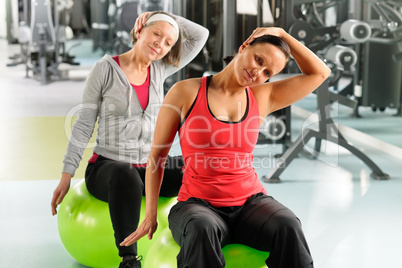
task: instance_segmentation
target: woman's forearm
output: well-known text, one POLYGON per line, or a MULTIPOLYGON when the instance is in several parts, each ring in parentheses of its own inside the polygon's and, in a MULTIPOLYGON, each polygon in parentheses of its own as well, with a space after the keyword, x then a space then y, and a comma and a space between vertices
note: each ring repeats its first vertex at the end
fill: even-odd
POLYGON ((197 44, 199 44, 194 47, 194 49, 199 50, 203 47, 207 40, 209 35, 209 30, 206 28, 192 21, 187 19, 180 16, 175 16, 178 22, 182 27, 184 31, 185 35, 185 39, 190 40, 197 44))
POLYGON ((183 29, 185 33, 185 38, 184 38, 181 50, 180 67, 168 66, 166 72, 166 77, 167 77, 174 73, 189 63, 197 56, 204 46, 208 38, 209 34, 209 30, 206 28, 196 23, 184 18, 179 16, 175 16, 179 24, 183 29))
POLYGON ((165 159, 159 156, 155 157, 150 155, 148 159, 145 182, 146 202, 146 210, 145 214, 150 217, 156 218, 157 212, 157 207, 160 189, 162 181, 163 173, 164 173, 165 159))
POLYGON ((147 205, 146 206, 146 212, 153 216, 156 215, 157 205, 161 184, 162 182, 166 159, 174 140, 178 128, 180 123, 180 108, 182 105, 180 102, 181 91, 178 91, 176 83, 166 96, 158 116, 155 128, 151 151, 148 157, 145 182, 146 198, 147 205))
POLYGON ((302 73, 309 75, 321 75, 325 79, 328 77, 331 71, 330 70, 323 61, 308 48, 292 36, 283 30, 280 37, 287 42, 290 48, 292 57, 294 58, 298 65, 302 73))

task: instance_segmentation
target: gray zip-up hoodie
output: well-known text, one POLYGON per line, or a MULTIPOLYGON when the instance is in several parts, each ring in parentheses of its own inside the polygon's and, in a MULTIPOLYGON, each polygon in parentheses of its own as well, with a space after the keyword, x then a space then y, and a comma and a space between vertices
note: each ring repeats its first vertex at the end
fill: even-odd
POLYGON ((151 142, 158 113, 164 97, 163 83, 165 79, 186 65, 196 57, 206 42, 209 33, 207 29, 182 17, 174 16, 187 34, 182 46, 180 64, 179 68, 165 64, 161 60, 152 62, 150 68, 149 103, 145 110, 142 109, 134 89, 121 69, 111 56, 106 55, 94 65, 86 81, 83 93, 82 101, 77 118, 73 126, 64 161, 63 172, 73 175, 78 167, 85 149, 93 133, 97 119, 98 121, 96 143, 93 150, 96 154, 115 160, 137 164, 142 164, 146 162, 151 149, 151 142))

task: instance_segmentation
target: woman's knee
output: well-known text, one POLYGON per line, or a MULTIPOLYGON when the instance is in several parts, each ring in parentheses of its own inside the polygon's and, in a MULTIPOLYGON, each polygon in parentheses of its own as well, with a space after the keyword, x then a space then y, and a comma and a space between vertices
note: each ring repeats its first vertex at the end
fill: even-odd
POLYGON ((189 236, 194 238, 203 237, 206 235, 212 235, 217 234, 218 230, 217 226, 213 225, 208 219, 204 218, 194 218, 189 221, 186 225, 183 233, 185 236, 189 236))
POLYGON ((270 227, 274 229, 276 233, 277 232, 296 233, 298 233, 302 231, 301 223, 299 219, 290 211, 285 210, 281 210, 272 215, 269 222, 270 227))
POLYGON ((217 243, 221 243, 225 238, 228 232, 226 227, 222 224, 216 221, 213 217, 209 217, 204 215, 203 217, 195 217, 188 220, 182 224, 182 228, 174 228, 175 225, 170 222, 171 227, 173 235, 178 243, 183 241, 183 239, 188 242, 199 243, 205 243, 209 244, 212 242, 213 244, 217 243))

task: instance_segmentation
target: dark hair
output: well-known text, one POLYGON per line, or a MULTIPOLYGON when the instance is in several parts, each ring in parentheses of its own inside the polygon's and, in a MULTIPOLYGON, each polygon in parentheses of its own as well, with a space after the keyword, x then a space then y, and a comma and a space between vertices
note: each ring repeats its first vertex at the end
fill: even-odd
MULTIPOLYGON (((178 67, 180 63, 181 54, 181 50, 183 37, 184 32, 180 24, 178 22, 179 30, 179 35, 177 40, 169 52, 162 58, 162 62, 178 67)), ((148 17, 148 19, 152 17, 153 15, 158 14, 162 14, 167 15, 171 17, 177 22, 176 18, 171 15, 171 14, 161 11, 156 11, 151 13, 148 17)), ((137 36, 136 36, 134 28, 133 28, 130 33, 131 40, 133 45, 138 41, 137 36)), ((153 22, 149 23, 151 24, 146 25, 145 24, 143 29, 155 23, 153 22)))
MULTIPOLYGON (((253 40, 250 44, 250 46, 261 43, 268 43, 273 45, 277 47, 283 52, 285 56, 287 61, 289 60, 290 56, 290 50, 289 46, 286 41, 279 37, 271 35, 264 35, 253 40)), ((222 59, 226 63, 224 64, 229 64, 233 58, 236 56, 227 56, 222 59)))

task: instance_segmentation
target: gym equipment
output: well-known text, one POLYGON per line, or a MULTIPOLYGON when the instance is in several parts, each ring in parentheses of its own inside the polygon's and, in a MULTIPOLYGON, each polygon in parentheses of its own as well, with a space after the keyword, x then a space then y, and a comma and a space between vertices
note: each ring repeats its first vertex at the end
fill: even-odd
POLYGON ((281 109, 270 114, 266 117, 260 127, 259 136, 256 144, 282 144, 282 154, 285 152, 291 142, 291 125, 290 127, 291 119, 291 106, 281 109))
POLYGON ((31 58, 33 61, 31 68, 35 75, 38 71, 40 74, 42 84, 46 84, 48 74, 47 70, 48 66, 48 61, 54 62, 58 60, 55 56, 56 45, 56 35, 54 25, 52 19, 50 0, 34 0, 32 3, 31 24, 31 38, 30 42, 31 58))
MULTIPOLYGON (((281 182, 279 176, 284 170, 299 153, 302 153, 310 159, 316 159, 320 153, 322 140, 326 140, 332 142, 341 146, 348 150, 360 159, 372 170, 371 177, 377 180, 386 180, 390 179, 389 175, 383 172, 371 159, 358 149, 349 143, 348 142, 339 131, 332 119, 330 113, 330 105, 328 86, 328 81, 325 81, 320 87, 316 89, 318 111, 319 115, 319 127, 318 131, 309 128, 305 129, 299 137, 288 149, 278 161, 273 169, 266 175, 262 177, 262 181, 270 183, 277 183, 281 182), (305 146, 311 138, 316 138, 313 153, 307 152, 304 148, 305 146)), ((288 77, 285 75, 277 75, 275 79, 282 79, 288 77)))
POLYGON ((139 14, 140 14, 146 11, 154 11, 163 10, 169 12, 170 12, 171 4, 171 0, 139 0, 139 8, 138 10, 139 14))
MULTIPOLYGON (((311 129, 305 129, 296 141, 292 143, 270 172, 261 178, 264 182, 275 183, 281 182, 279 176, 290 163, 300 153, 310 159, 316 159, 320 153, 322 140, 330 141, 345 148, 362 160, 372 171, 371 177, 378 180, 387 180, 391 178, 385 173, 367 156, 348 142, 339 131, 332 119, 329 112, 330 104, 335 101, 353 108, 357 111, 359 91, 363 85, 357 83, 356 75, 360 73, 361 55, 360 46, 373 41, 372 32, 373 27, 369 23, 353 19, 344 19, 343 23, 332 26, 326 26, 324 22, 326 9, 338 7, 341 1, 291 0, 289 1, 276 1, 273 8, 277 25, 288 29, 289 33, 307 46, 318 55, 322 57, 332 68, 334 75, 325 81, 315 92, 317 96, 317 105, 319 116, 318 131, 311 129), (337 94, 328 90, 330 86, 335 87, 342 76, 350 77, 350 84, 337 94), (312 153, 303 148, 311 138, 315 138, 315 145, 312 153), (355 100, 342 94, 351 89, 355 91, 355 100)), ((291 61, 288 65, 287 70, 288 76, 299 72, 295 63, 291 61)), ((281 79, 279 74, 275 79, 281 79)), ((401 71, 399 70, 399 81, 401 71)))
POLYGON ((336 45, 331 47, 326 51, 325 58, 331 61, 340 69, 345 69, 349 70, 355 66, 357 62, 357 56, 356 52, 352 49, 351 48, 339 45, 336 45))
MULTIPOLYGON (((149 249, 144 259, 144 268, 153 268, 157 267, 170 268, 177 268, 177 262, 176 257, 180 250, 180 248, 174 240, 169 228, 165 228, 159 235, 149 249)), ((242 267, 248 267, 259 268, 266 267, 265 260, 269 257, 269 252, 258 251, 247 246, 238 244, 229 244, 222 249, 225 259, 227 268, 242 267)))
MULTIPOLYGON (((66 250, 77 262, 90 267, 108 268, 109 267, 117 267, 121 260, 118 255, 118 251, 115 245, 114 234, 108 208, 108 204, 93 197, 87 190, 84 178, 71 188, 60 205, 58 213, 58 227, 60 238, 66 250)), ((161 231, 168 226, 167 217, 171 207, 177 202, 175 198, 168 198, 160 197, 158 204, 158 230, 155 232, 153 240, 149 240, 145 237, 141 238, 138 242, 137 246, 139 255, 145 256, 152 243, 158 236, 161 231)), ((143 197, 140 218, 140 222, 143 220, 145 211, 145 197, 143 197)))
POLYGON ((131 0, 116 1, 112 0, 95 0, 90 2, 91 22, 92 33, 91 36, 93 43, 93 50, 102 49, 105 53, 110 52, 114 54, 123 54, 132 48, 130 33, 134 25, 138 15, 146 11, 156 11, 161 10, 171 12, 172 0, 151 0, 153 1, 131 0))
MULTIPOLYGON (((8 68, 22 63, 26 66, 26 77, 29 77, 29 71, 32 71, 34 77, 39 79, 42 84, 47 84, 49 76, 57 80, 66 74, 59 70, 59 64, 62 62, 72 65, 80 65, 72 60, 74 57, 68 55, 65 49, 65 43, 67 39, 67 26, 59 24, 59 11, 58 2, 54 1, 52 11, 52 2, 49 0, 32 0, 28 5, 28 1, 24 1, 24 16, 27 21, 30 16, 30 24, 28 25, 26 20, 19 23, 18 40, 21 46, 21 53, 19 57, 21 60, 7 64, 8 68)), ((69 4, 59 6, 61 9, 70 8, 73 2, 65 1, 69 4)))
POLYGON ((105 52, 110 50, 111 45, 110 43, 113 39, 113 29, 114 25, 113 20, 114 15, 112 11, 115 11, 110 7, 114 7, 114 3, 108 3, 113 1, 94 0, 90 2, 90 6, 91 28, 91 36, 93 43, 93 51, 94 51, 100 48, 105 52))
POLYGON ((360 79, 362 82, 362 95, 359 101, 359 105, 371 107, 373 111, 384 111, 386 107, 395 108, 399 109, 397 115, 401 116, 402 96, 402 59, 396 56, 402 52, 402 2, 393 1, 380 1, 373 3, 370 1, 365 1, 365 20, 370 21, 373 31, 373 35, 367 42, 362 45, 362 56, 364 63, 361 68, 360 79))
POLYGON ((363 43, 367 41, 368 41, 371 36, 371 28, 369 24, 365 22, 353 19, 349 19, 341 24, 339 30, 342 38, 349 42, 359 43, 363 43))
POLYGON ((116 24, 116 37, 113 42, 113 49, 117 54, 121 54, 131 49, 132 47, 131 39, 130 34, 131 31, 134 26, 136 19, 138 16, 139 5, 138 1, 131 1, 124 3, 118 7, 115 18, 116 24))
MULTIPOLYGON (((378 108, 382 112, 386 107, 398 108, 398 115, 401 115, 401 83, 402 61, 398 56, 402 51, 402 16, 401 9, 402 3, 396 1, 382 0, 347 1, 335 0, 324 1, 320 0, 280 0, 274 2, 272 8, 275 12, 275 25, 287 29, 290 34, 302 42, 318 55, 325 59, 332 70, 332 74, 329 79, 331 88, 330 97, 331 102, 338 102, 353 109, 355 117, 359 117, 358 110, 359 106, 371 106, 374 112, 378 108), (336 16, 335 21, 327 23, 329 11, 336 16), (344 84, 348 82, 347 86, 340 87, 340 81, 344 84)), ((290 64, 289 73, 297 73, 297 66, 290 64)))

